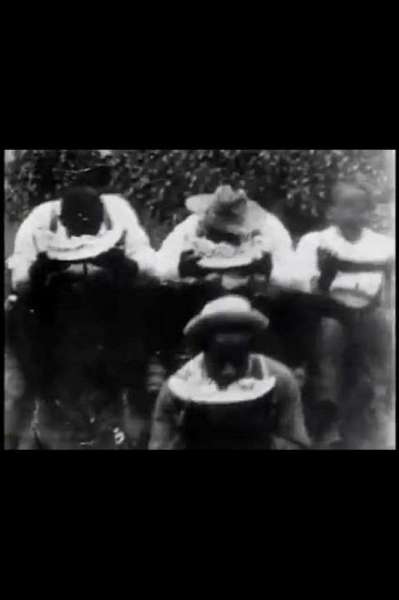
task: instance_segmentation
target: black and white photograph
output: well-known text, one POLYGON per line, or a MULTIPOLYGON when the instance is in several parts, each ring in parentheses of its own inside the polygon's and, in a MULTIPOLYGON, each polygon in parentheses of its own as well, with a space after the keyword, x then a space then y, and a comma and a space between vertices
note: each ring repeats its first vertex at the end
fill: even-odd
POLYGON ((4 450, 62 450, 396 450, 395 341, 396 298, 395 293, 395 151, 391 149, 208 149, 9 149, 4 151, 4 450))

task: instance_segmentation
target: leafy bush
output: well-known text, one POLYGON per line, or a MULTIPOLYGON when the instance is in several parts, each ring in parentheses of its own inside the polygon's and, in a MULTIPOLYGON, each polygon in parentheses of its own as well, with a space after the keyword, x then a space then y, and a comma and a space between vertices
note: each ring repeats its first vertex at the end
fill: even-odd
MULTIPOLYGON (((358 174, 365 176, 375 189, 382 207, 391 198, 392 192, 386 170, 386 152, 376 150, 261 150, 219 149, 163 150, 114 150, 107 152, 99 150, 35 150, 15 151, 15 157, 6 167, 6 205, 9 219, 20 221, 34 205, 55 197, 62 187, 71 183, 76 172, 97 165, 108 165, 112 167, 112 179, 108 190, 123 194, 136 209, 156 248, 171 228, 186 215, 183 201, 191 194, 213 191, 221 182, 245 187, 249 196, 280 216, 295 237, 325 224, 331 184, 338 176, 358 174)), ((389 215, 384 208, 376 216, 378 229, 389 230, 389 215)))

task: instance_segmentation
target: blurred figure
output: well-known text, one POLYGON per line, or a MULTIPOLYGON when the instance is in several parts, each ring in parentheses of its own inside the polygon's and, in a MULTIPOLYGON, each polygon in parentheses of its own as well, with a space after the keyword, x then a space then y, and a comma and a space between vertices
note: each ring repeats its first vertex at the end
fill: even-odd
MULTIPOLYGON (((17 355, 6 341, 4 361, 4 439, 5 449, 15 449, 19 446, 24 446, 24 443, 27 439, 29 444, 30 430, 32 415, 32 399, 25 398, 26 391, 26 383, 23 371, 21 365, 18 360, 17 355)), ((6 311, 11 310, 10 302, 15 301, 12 297, 5 307, 6 311)), ((6 340, 9 334, 6 329, 6 340)))
POLYGON ((302 449, 310 446, 304 424, 299 391, 292 373, 284 365, 253 351, 255 338, 267 328, 268 320, 260 313, 252 308, 248 300, 239 296, 225 296, 206 305, 202 311, 187 324, 185 332, 200 352, 168 380, 159 394, 154 413, 149 448, 153 450, 190 449, 302 449))
POLYGON ((316 320, 315 344, 311 362, 311 394, 314 404, 314 412, 322 417, 317 436, 322 445, 336 444, 343 447, 353 447, 370 428, 367 424, 367 416, 373 410, 382 411, 392 402, 392 370, 393 366, 392 319, 383 304, 383 294, 391 285, 395 253, 393 240, 370 229, 367 225, 372 204, 372 194, 367 187, 355 181, 340 181, 333 187, 332 196, 331 226, 324 230, 307 234, 299 242, 296 253, 295 284, 299 290, 318 296, 323 301, 322 318, 316 320))

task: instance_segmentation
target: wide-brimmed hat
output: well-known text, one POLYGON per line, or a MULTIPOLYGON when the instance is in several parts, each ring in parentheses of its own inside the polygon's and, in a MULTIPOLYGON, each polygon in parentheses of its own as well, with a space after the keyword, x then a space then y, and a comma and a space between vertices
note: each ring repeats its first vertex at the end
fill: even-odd
POLYGON ((234 191, 230 185, 219 186, 213 194, 203 194, 187 198, 186 202, 186 206, 188 210, 201 216, 204 228, 211 227, 219 231, 239 235, 244 233, 248 233, 247 226, 248 198, 244 190, 234 191))
POLYGON ((201 257, 200 266, 211 269, 226 269, 243 267, 252 263, 261 257, 265 241, 260 233, 260 225, 264 216, 264 212, 258 204, 248 198, 244 190, 235 191, 229 186, 221 186, 212 194, 204 194, 190 197, 186 201, 186 207, 200 217, 199 229, 201 233, 195 241, 194 249, 201 257), (211 229, 227 234, 237 236, 240 241, 238 245, 227 242, 212 243, 207 236, 211 229))
POLYGON ((197 341, 203 338, 206 334, 219 328, 238 327, 248 330, 253 333, 260 333, 268 327, 269 321, 262 313, 252 307, 250 303, 246 298, 235 295, 228 295, 208 303, 199 314, 189 321, 184 330, 184 334, 188 337, 197 341))

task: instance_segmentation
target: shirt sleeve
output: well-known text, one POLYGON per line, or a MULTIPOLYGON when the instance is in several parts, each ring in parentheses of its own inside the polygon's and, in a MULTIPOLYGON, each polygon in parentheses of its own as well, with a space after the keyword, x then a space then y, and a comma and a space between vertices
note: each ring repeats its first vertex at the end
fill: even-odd
POLYGON ((167 236, 157 254, 157 270, 158 276, 162 279, 179 279, 179 269, 180 256, 185 249, 186 243, 189 238, 194 236, 198 223, 198 216, 192 215, 175 227, 173 231, 167 236))
POLYGON ((11 277, 13 289, 19 284, 29 281, 29 276, 30 268, 35 262, 39 253, 35 238, 41 229, 48 229, 50 221, 53 203, 47 202, 34 208, 21 225, 16 235, 13 255, 7 261, 8 266, 11 270, 11 277))
POLYGON ((262 232, 266 239, 271 236, 270 245, 273 263, 273 267, 271 275, 271 283, 283 287, 289 282, 289 276, 294 255, 293 250, 293 245, 291 237, 288 231, 276 216, 269 214, 262 232))
POLYGON ((312 291, 312 280, 320 275, 318 267, 317 251, 320 243, 319 237, 317 233, 311 233, 302 237, 297 246, 294 256, 291 281, 291 287, 298 290, 306 292, 312 291))
POLYGON ((288 231, 279 219, 273 215, 269 215, 268 219, 270 220, 273 228, 272 253, 275 262, 284 262, 285 258, 290 255, 293 249, 293 245, 291 237, 288 231))
POLYGON ((276 434, 277 439, 283 440, 283 447, 287 449, 307 449, 310 445, 310 440, 307 433, 305 424, 302 404, 300 390, 293 374, 287 368, 279 374, 276 388, 278 413, 278 422, 276 434))
POLYGON ((149 450, 169 450, 178 449, 180 442, 180 436, 179 425, 181 418, 181 413, 178 409, 167 383, 165 383, 161 390, 157 399, 152 420, 149 445, 149 450))
POLYGON ((390 262, 394 262, 395 258, 395 244, 394 240, 387 236, 377 234, 374 244, 373 249, 374 253, 376 253, 379 260, 384 261, 390 262))
POLYGON ((125 233, 125 253, 126 257, 136 261, 141 272, 151 274, 155 273, 156 254, 155 250, 151 246, 149 238, 147 234, 140 224, 137 216, 134 210, 124 198, 118 196, 116 205, 118 207, 118 211, 125 233))

